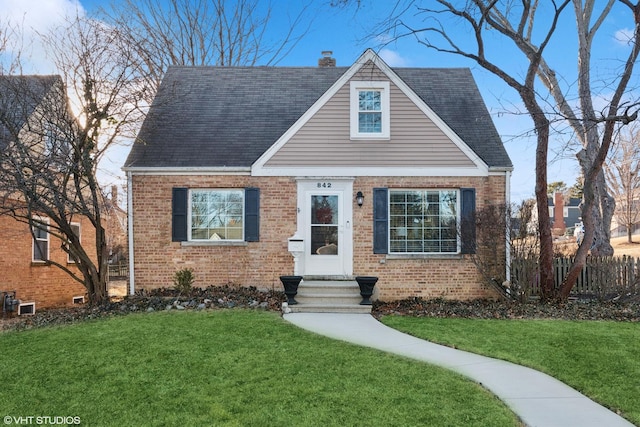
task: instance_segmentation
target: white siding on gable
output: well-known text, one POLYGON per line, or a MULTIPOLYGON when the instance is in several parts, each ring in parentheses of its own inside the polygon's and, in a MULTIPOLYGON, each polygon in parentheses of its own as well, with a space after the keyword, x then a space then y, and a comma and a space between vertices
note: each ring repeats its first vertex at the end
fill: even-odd
MULTIPOLYGON (((350 85, 346 84, 310 119, 266 162, 265 167, 345 166, 378 167, 457 167, 472 168, 477 165, 391 81, 390 115, 391 119, 389 140, 350 140, 350 85)), ((353 80, 363 80, 390 81, 380 70, 365 67, 353 76, 353 80)))

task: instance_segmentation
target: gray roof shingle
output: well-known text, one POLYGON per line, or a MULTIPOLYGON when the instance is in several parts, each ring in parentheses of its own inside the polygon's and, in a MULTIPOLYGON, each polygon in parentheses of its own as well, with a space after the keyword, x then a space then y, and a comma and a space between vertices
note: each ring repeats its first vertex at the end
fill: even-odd
POLYGON ((16 137, 15 136, 23 127, 39 105, 51 90, 56 83, 62 84, 61 76, 52 75, 0 75, 0 147, 16 137))
MULTIPOLYGON (((175 66, 168 69, 153 104, 124 166, 134 168, 155 167, 249 167, 292 126, 349 68, 343 67, 193 67, 175 66)), ((511 162, 504 148, 471 74, 468 69, 397 68, 392 70, 437 114, 491 167, 512 167, 511 162)))

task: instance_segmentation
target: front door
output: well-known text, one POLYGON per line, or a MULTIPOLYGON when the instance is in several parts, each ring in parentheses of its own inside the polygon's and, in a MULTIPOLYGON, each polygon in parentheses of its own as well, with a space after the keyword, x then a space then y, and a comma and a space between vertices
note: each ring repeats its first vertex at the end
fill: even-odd
POLYGON ((299 183, 299 196, 302 207, 299 226, 303 226, 303 234, 305 243, 304 266, 304 275, 320 275, 341 276, 352 275, 352 206, 351 201, 352 181, 338 180, 314 180, 299 183))

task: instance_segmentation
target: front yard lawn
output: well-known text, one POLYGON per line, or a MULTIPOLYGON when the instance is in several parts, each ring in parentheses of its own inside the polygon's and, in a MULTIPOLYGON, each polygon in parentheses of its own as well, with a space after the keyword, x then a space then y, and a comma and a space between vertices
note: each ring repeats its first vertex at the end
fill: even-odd
POLYGON ((215 426, 374 426, 379 425, 426 426, 518 426, 519 420, 505 405, 479 386, 454 373, 435 367, 311 334, 285 322, 278 313, 246 310, 218 310, 136 314, 63 326, 0 334, 0 361, 3 383, 0 389, 0 416, 5 417, 75 417, 85 426, 215 426))
POLYGON ((424 339, 480 354, 506 360, 542 371, 573 387, 592 399, 617 412, 635 424, 640 426, 640 335, 640 322, 541 320, 500 320, 437 318, 402 316, 386 316, 381 319, 386 325, 424 339))

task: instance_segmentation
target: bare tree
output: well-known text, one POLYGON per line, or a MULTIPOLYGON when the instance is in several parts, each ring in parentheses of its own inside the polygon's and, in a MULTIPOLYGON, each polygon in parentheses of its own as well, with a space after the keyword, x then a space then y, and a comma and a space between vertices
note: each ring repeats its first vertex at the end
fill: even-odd
POLYGON ((167 67, 171 65, 206 65, 233 66, 274 65, 291 50, 306 32, 301 26, 306 7, 302 8, 300 14, 291 18, 280 39, 269 41, 264 34, 271 28, 272 9, 263 3, 256 0, 169 0, 165 2, 154 0, 126 0, 113 5, 109 11, 104 11, 107 22, 129 38, 129 44, 136 47, 146 79, 154 94, 167 67))
POLYGON ((62 77, 11 76, 5 78, 0 103, 0 123, 5 132, 3 140, 4 146, 0 153, 0 183, 1 213, 29 224, 32 231, 45 230, 60 240, 62 248, 77 265, 77 271, 50 259, 44 261, 61 269, 86 287, 91 303, 100 303, 107 298, 106 286, 108 253, 103 222, 103 197, 96 175, 96 169, 104 150, 133 128, 141 117, 138 101, 143 98, 144 86, 139 83, 136 73, 134 52, 116 31, 92 19, 76 18, 67 27, 43 37, 62 77), (72 225, 81 217, 88 219, 95 231, 95 253, 91 244, 82 243, 72 225))
POLYGON ((19 62, 19 56, 15 57, 13 56, 18 41, 16 37, 17 32, 15 24, 6 19, 0 19, 0 75, 12 73, 18 68, 19 62))
POLYGON ((110 22, 77 17, 66 26, 42 37, 61 77, 41 79, 19 78, 0 93, 0 144, 0 213, 29 224, 34 234, 44 229, 60 241, 62 247, 77 264, 79 273, 50 259, 44 261, 63 270, 86 287, 91 303, 100 303, 106 299, 108 249, 104 226, 104 200, 96 175, 98 165, 106 150, 128 136, 134 136, 167 65, 250 65, 275 62, 300 38, 293 31, 301 21, 302 14, 293 20, 283 39, 270 47, 266 46, 264 37, 271 12, 256 1, 190 0, 171 0, 167 3, 148 0, 137 2, 127 0, 124 6, 118 5, 119 13, 112 13, 110 22), (75 233, 73 223, 80 216, 88 219, 95 229, 95 252, 88 250, 75 233), (34 115, 33 104, 39 105, 34 115), (23 132, 26 123, 30 132, 23 132))
POLYGON ((605 174, 612 194, 616 201, 615 216, 619 224, 624 225, 627 231, 627 241, 631 244, 634 226, 640 222, 640 147, 638 143, 640 136, 640 131, 637 126, 630 126, 625 133, 621 133, 614 148, 609 155, 604 167, 605 174))
POLYGON ((556 192, 565 193, 567 192, 567 188, 566 184, 562 181, 557 181, 549 183, 547 188, 548 196, 552 197, 556 192))
POLYGON ((0 54, 4 52, 6 49, 9 39, 9 35, 8 33, 10 29, 10 27, 0 22, 0 54))
POLYGON ((637 41, 640 30, 640 6, 628 0, 610 0, 599 2, 596 14, 596 0, 552 0, 541 4, 536 0, 521 1, 469 0, 460 5, 444 0, 426 2, 416 1, 398 2, 397 13, 381 24, 380 33, 392 34, 385 39, 395 40, 409 36, 428 48, 441 52, 461 56, 473 61, 502 80, 517 92, 533 122, 537 140, 535 165, 536 173, 535 189, 539 223, 541 292, 543 299, 567 298, 584 263, 590 247, 585 243, 579 249, 574 262, 559 291, 555 289, 552 267, 553 248, 549 214, 547 208, 547 170, 550 134, 554 123, 568 123, 583 147, 577 155, 584 179, 583 217, 586 229, 585 242, 594 242, 593 253, 603 255, 611 255, 613 250, 610 244, 610 224, 615 200, 608 194, 602 168, 617 124, 627 124, 637 117, 636 103, 623 99, 640 49, 637 41), (599 95, 593 90, 591 72, 591 52, 593 41, 602 23, 615 4, 629 11, 627 16, 634 29, 629 41, 630 51, 619 72, 601 85, 613 94, 608 97, 608 104, 602 113, 595 111, 593 98, 599 95), (576 78, 560 77, 546 59, 545 54, 570 6, 573 6, 578 44, 576 78), (577 108, 566 86, 560 83, 577 81, 577 108), (516 55, 504 55, 505 49, 520 56, 522 71, 513 71, 516 55), (490 49, 491 43, 497 41, 503 44, 501 49, 490 49), (536 86, 536 82, 542 82, 544 92, 536 86), (549 103, 555 104, 555 110, 549 111, 549 103), (419 23, 413 23, 412 18, 421 18, 419 23))

